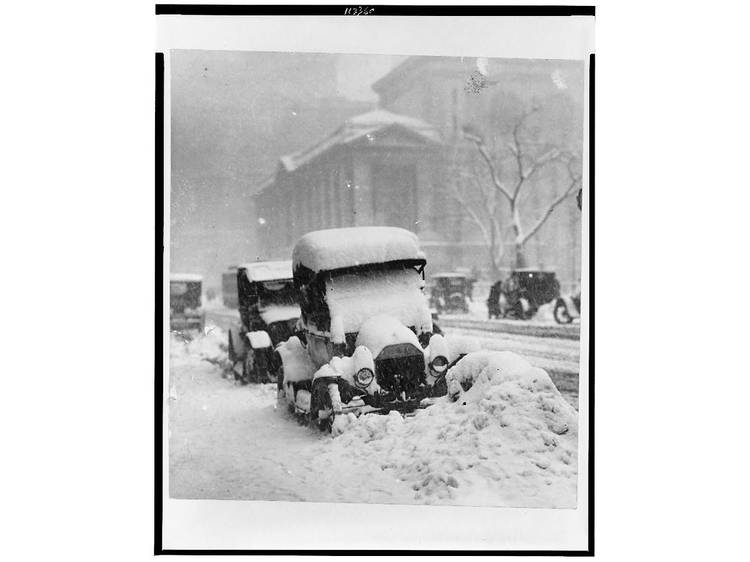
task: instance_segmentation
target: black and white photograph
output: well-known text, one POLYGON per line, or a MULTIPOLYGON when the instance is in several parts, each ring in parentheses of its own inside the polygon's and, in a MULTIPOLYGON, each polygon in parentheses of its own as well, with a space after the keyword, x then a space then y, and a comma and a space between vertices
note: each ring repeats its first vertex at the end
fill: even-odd
POLYGON ((4 4, 2 266, 2 551, 6 560, 138 561, 168 557, 596 557, 607 562, 743 559, 747 522, 747 330, 750 304, 743 291, 748 272, 747 134, 750 129, 746 19, 744 5, 601 0, 594 5, 406 2, 368 5, 110 2, 74 1, 4 4))
MULTIPOLYGON (((587 279, 589 56, 508 56, 463 54, 439 55, 320 50, 311 42, 305 50, 174 48, 165 52, 165 292, 164 495, 168 502, 212 500, 243 502, 426 506, 552 510, 577 516, 586 510, 588 443, 580 423, 588 424, 586 323, 587 279)), ((570 17, 555 22, 573 43, 590 40, 592 26, 569 26, 570 17)), ((428 34, 433 26, 427 19, 417 26, 428 34)), ((303 17, 312 28, 328 22, 303 17)), ((384 27, 399 18, 380 18, 384 27)))

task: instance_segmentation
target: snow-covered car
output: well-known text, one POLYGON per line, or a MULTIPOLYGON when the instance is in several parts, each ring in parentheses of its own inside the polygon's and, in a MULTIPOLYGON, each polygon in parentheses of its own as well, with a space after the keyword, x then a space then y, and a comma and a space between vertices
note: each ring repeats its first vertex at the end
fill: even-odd
POLYGON ((438 273, 432 276, 431 280, 432 284, 430 295, 430 305, 440 313, 445 313, 449 314, 454 312, 467 313, 469 309, 468 304, 471 282, 467 275, 457 272, 451 272, 449 273, 438 273))
POLYGON ((203 330, 205 322, 205 314, 202 308, 202 276, 197 274, 181 273, 171 273, 170 278, 170 329, 175 331, 188 330, 203 330))
POLYGON ((239 322, 229 329, 228 340, 228 353, 236 378, 244 382, 257 382, 274 381, 275 370, 272 365, 274 347, 289 338, 294 332, 300 311, 292 278, 292 261, 276 261, 252 263, 238 266, 236 275, 237 297, 239 312, 239 322))
POLYGON ((336 415, 347 412, 362 413, 374 411, 385 413, 393 410, 409 412, 427 404, 430 398, 446 394, 445 377, 449 364, 448 344, 441 335, 434 334, 430 309, 423 294, 425 257, 419 248, 416 235, 403 229, 390 227, 355 227, 318 231, 306 234, 296 244, 293 252, 294 282, 299 293, 301 313, 296 336, 278 346, 276 360, 280 400, 286 401, 292 410, 323 427, 329 426, 336 415))
POLYGON ((487 302, 488 314, 489 318, 504 318, 508 316, 519 319, 526 320, 534 316, 541 306, 557 299, 560 295, 560 285, 555 273, 556 272, 529 268, 520 268, 512 271, 506 279, 495 283, 491 288, 487 302))

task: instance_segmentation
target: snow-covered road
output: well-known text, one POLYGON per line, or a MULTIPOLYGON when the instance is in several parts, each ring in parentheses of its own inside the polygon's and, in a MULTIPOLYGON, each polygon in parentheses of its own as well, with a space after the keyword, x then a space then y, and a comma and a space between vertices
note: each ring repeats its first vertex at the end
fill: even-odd
MULTIPOLYGON (((482 349, 502 351, 512 351, 526 357, 532 365, 545 369, 565 398, 577 409, 578 405, 580 342, 575 339, 533 336, 516 333, 507 333, 474 329, 444 327, 443 332, 448 335, 470 336, 478 340, 482 349)), ((222 308, 208 311, 207 319, 226 331, 238 315, 237 311, 222 308)), ((456 318, 459 316, 451 316, 445 318, 456 318)), ((552 326, 558 326, 551 320, 552 326)))
POLYGON ((482 349, 501 351, 511 351, 522 355, 533 365, 546 370, 561 393, 577 410, 578 406, 578 394, 580 342, 575 340, 545 337, 536 337, 460 328, 443 328, 444 333, 448 336, 469 336, 476 339, 482 349))
POLYGON ((351 420, 344 434, 334 437, 301 425, 283 409, 276 409, 275 385, 239 386, 225 376, 223 342, 226 336, 218 328, 187 343, 173 336, 170 351, 168 410, 169 428, 169 491, 173 498, 392 503, 431 503, 473 505, 572 507, 575 503, 577 416, 549 384, 533 395, 526 386, 497 387, 502 399, 500 405, 481 400, 472 411, 455 404, 439 403, 411 418, 373 415, 351 420))

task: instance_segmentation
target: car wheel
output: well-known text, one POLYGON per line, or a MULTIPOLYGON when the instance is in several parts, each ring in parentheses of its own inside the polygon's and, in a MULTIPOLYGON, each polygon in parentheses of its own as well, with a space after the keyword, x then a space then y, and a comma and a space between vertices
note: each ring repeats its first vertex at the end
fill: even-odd
POLYGON ((233 365, 236 363, 237 359, 234 347, 232 332, 233 331, 229 330, 228 335, 228 358, 231 364, 233 365))
POLYGON ((243 362, 243 381, 246 383, 255 382, 256 377, 255 358, 255 354, 253 349, 248 349, 246 356, 243 362))
POLYGON ((560 324, 567 324, 571 323, 573 319, 568 310, 567 306, 564 301, 558 301, 558 303, 555 307, 554 312, 554 317, 556 321, 560 324))

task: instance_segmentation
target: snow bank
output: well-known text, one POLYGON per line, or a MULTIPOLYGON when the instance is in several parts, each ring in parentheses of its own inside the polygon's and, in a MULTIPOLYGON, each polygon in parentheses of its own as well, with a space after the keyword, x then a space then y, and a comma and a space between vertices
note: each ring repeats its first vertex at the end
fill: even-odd
POLYGON ((449 391, 456 400, 446 398, 406 419, 394 412, 388 415, 340 416, 334 422, 334 437, 328 454, 333 458, 368 459, 410 486, 414 493, 414 499, 426 503, 446 503, 466 505, 496 505, 522 507, 575 507, 577 474, 577 413, 561 396, 545 371, 532 367, 524 358, 509 352, 477 352, 466 356, 447 375, 449 391), (462 385, 470 381, 474 384, 467 392, 462 385))
POLYGON ((314 271, 331 270, 359 265, 411 259, 424 259, 424 254, 419 250, 417 237, 414 233, 400 228, 390 227, 352 227, 346 228, 322 230, 309 233, 301 237, 294 247, 293 254, 294 268, 301 264, 314 271))
POLYGON ((451 364, 462 355, 466 355, 480 350, 480 345, 478 340, 474 337, 461 335, 452 335, 444 337, 448 350, 447 358, 451 364))
POLYGON ((420 275, 412 269, 400 270, 378 271, 356 274, 341 275, 328 280, 326 286, 326 297, 332 321, 332 332, 334 323, 341 322, 343 331, 347 333, 359 331, 365 321, 379 315, 389 316, 399 321, 405 326, 414 326, 419 332, 432 330, 431 314, 425 303, 421 287, 422 281, 420 275))
POLYGON ((204 332, 191 339, 183 336, 175 332, 171 332, 170 347, 170 360, 190 360, 196 358, 215 363, 220 363, 228 360, 227 353, 227 346, 228 338, 227 333, 217 326, 206 326, 204 332))

